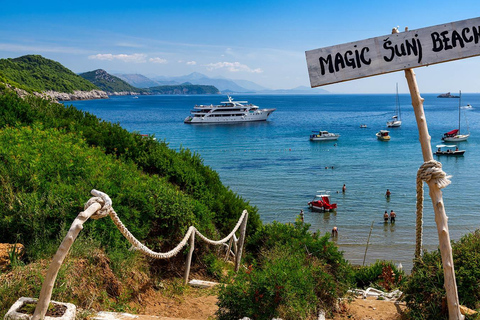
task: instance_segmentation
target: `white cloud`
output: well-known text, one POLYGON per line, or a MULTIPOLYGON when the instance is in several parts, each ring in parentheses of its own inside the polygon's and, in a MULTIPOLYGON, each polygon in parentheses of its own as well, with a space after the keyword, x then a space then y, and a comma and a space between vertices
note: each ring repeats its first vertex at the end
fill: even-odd
POLYGON ((130 54, 132 55, 124 54, 116 54, 118 55, 110 54, 101 54, 91 55, 88 57, 89 59, 102 60, 109 60, 107 61, 119 60, 125 62, 143 63, 146 62, 146 56, 145 54, 141 54, 135 53, 137 54, 130 54))
POLYGON ((260 68, 252 69, 246 65, 242 64, 238 62, 218 62, 216 63, 211 63, 204 66, 206 66, 208 70, 221 69, 226 69, 231 72, 236 72, 243 71, 253 73, 261 73, 264 71, 260 68))
POLYGON ((149 61, 153 63, 164 64, 168 63, 167 62, 167 60, 159 57, 154 57, 156 58, 150 58, 149 61))
POLYGON ((196 65, 197 64, 196 61, 189 61, 185 63, 188 65, 196 65))

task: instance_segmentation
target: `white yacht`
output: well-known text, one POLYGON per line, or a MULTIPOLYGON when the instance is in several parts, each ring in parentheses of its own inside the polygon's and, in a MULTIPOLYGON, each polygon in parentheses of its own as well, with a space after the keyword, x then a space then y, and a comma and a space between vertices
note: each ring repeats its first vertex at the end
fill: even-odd
POLYGON ((191 115, 184 119, 184 123, 192 124, 209 123, 209 124, 216 123, 232 123, 243 122, 262 121, 266 121, 268 116, 277 109, 274 108, 270 109, 260 109, 257 105, 250 104, 246 101, 233 101, 233 97, 227 96, 229 101, 221 102, 221 105, 196 105, 191 112, 191 115))

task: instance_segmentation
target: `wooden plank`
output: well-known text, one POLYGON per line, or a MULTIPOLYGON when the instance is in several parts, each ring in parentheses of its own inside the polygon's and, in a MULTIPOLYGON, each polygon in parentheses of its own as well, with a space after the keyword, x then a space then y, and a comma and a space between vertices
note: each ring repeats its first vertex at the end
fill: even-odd
POLYGON ((471 19, 448 23, 420 29, 407 31, 329 47, 306 51, 306 57, 311 86, 314 87, 393 72, 406 69, 419 67, 476 56, 480 55, 480 17, 471 19))

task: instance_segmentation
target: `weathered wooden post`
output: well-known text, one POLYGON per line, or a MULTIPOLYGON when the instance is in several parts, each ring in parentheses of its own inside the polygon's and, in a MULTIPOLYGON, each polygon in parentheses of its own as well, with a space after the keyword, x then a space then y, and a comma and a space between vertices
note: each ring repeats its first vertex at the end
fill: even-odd
POLYGON ((192 232, 190 238, 190 244, 189 253, 187 259, 185 272, 184 277, 184 283, 185 285, 189 282, 188 281, 190 270, 192 257, 194 250, 195 236, 195 232, 192 232))
MULTIPOLYGON (((423 108, 423 102, 418 89, 413 68, 476 56, 480 55, 480 18, 475 18, 399 33, 395 29, 393 34, 329 47, 306 51, 306 57, 311 85, 313 87, 398 71, 404 70, 409 87, 417 123, 424 162, 430 164, 433 159, 428 129, 423 108)), ((440 187, 435 179, 427 180, 434 210, 445 277, 445 284, 450 320, 460 320, 464 318, 460 311, 447 220, 440 187)))

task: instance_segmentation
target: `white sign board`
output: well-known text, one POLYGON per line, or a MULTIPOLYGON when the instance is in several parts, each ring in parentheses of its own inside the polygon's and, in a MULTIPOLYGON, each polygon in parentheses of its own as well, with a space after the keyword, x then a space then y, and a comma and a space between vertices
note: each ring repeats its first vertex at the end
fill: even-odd
POLYGON ((480 55, 480 17, 455 22, 373 38, 329 47, 306 51, 306 57, 311 86, 315 87, 355 79, 388 73, 405 69, 418 67, 480 55))

